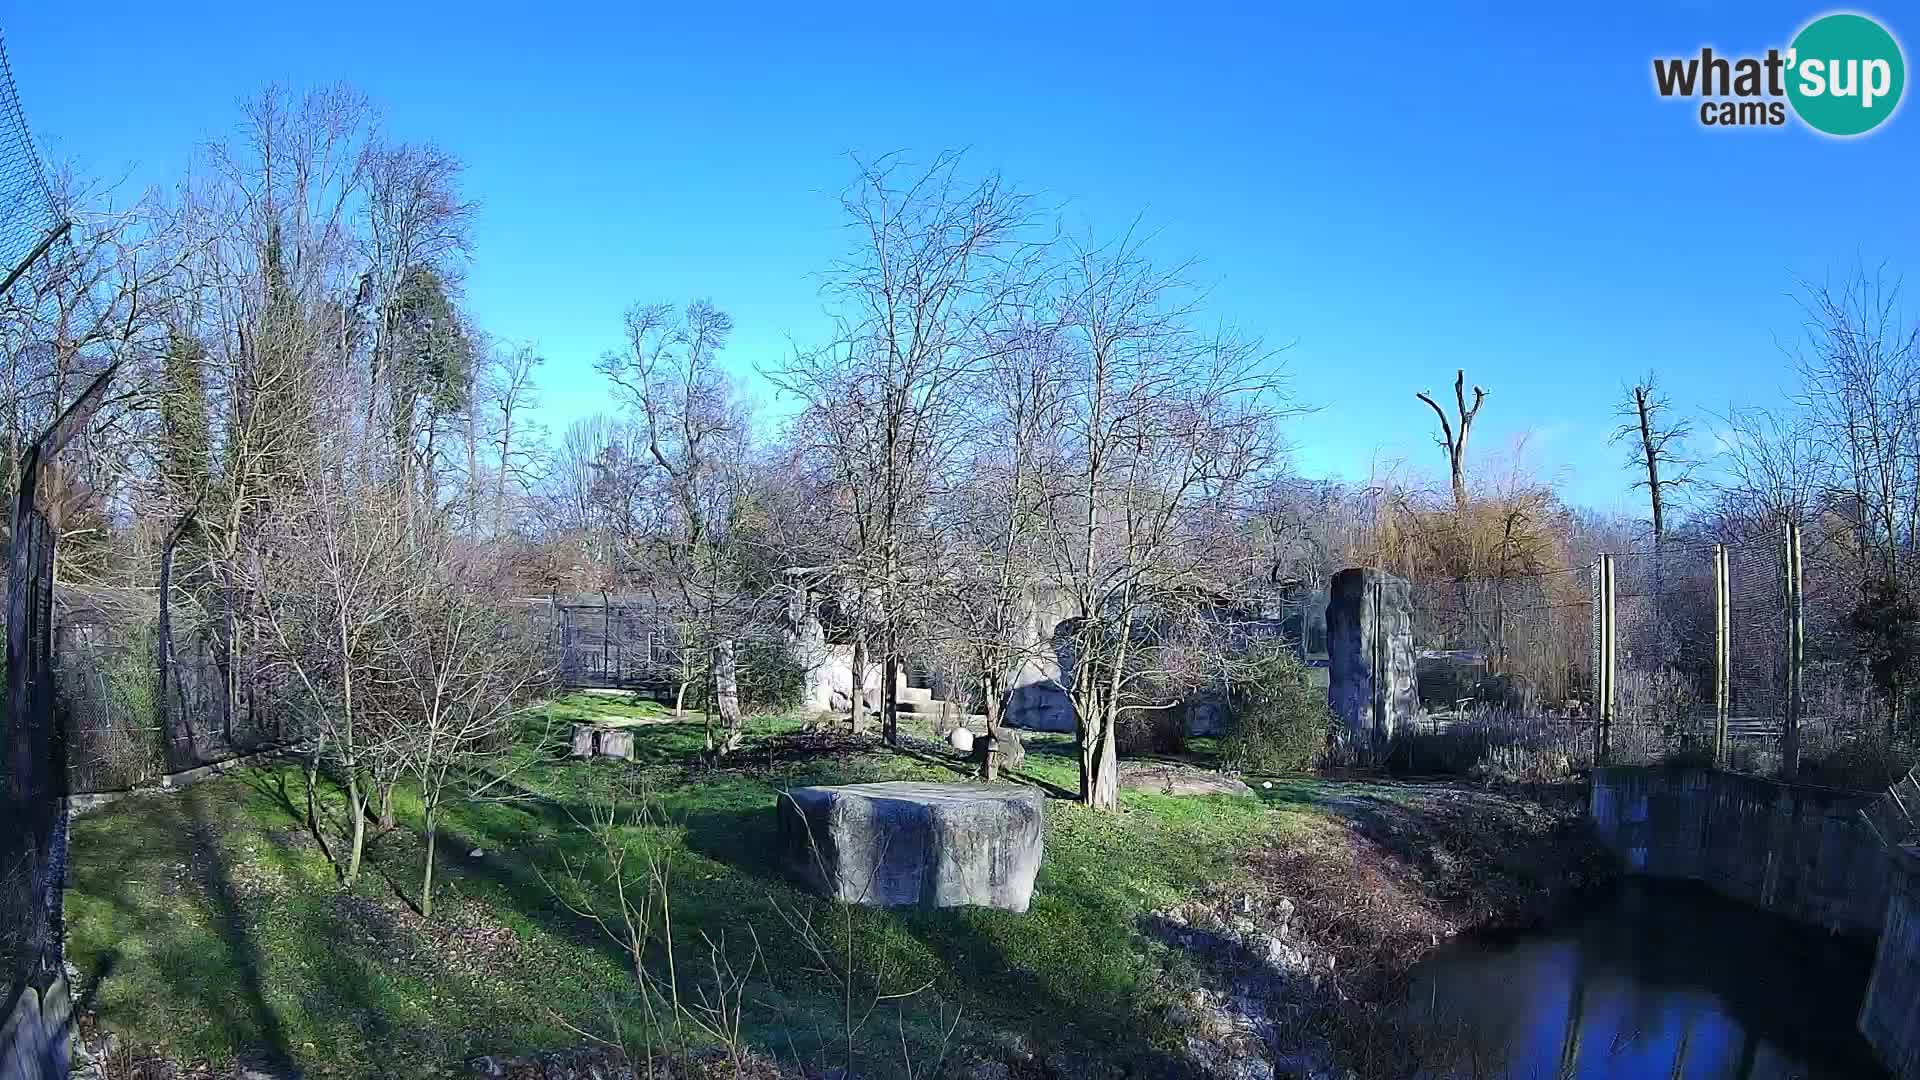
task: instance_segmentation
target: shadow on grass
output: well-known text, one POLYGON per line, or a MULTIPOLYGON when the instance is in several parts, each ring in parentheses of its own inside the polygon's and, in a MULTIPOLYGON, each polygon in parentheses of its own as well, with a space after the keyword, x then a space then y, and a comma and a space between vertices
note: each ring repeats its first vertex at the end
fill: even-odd
POLYGON ((198 790, 189 790, 176 800, 185 806, 191 850, 202 893, 210 909, 230 967, 238 977, 241 1002, 267 1064, 279 1071, 292 1071, 295 1064, 280 1016, 265 998, 262 957, 250 922, 242 908, 220 847, 218 832, 213 828, 198 790))
MULTIPOLYGON (((80 1010, 142 1008, 146 1001, 129 1002, 117 992, 121 978, 159 978, 168 997, 197 1007, 250 1048, 253 1063, 279 1075, 297 1072, 284 1020, 267 997, 267 969, 254 916, 237 887, 202 787, 175 795, 140 797, 138 815, 116 830, 84 829, 84 865, 69 892, 70 903, 104 902, 112 920, 138 936, 147 963, 137 976, 129 968, 122 940, 110 940, 88 959, 93 969, 79 1002, 80 1010), (204 931, 194 916, 196 907, 205 909, 204 931), (211 947, 195 936, 203 931, 211 937, 211 947)), ((99 929, 75 924, 69 929, 98 942, 99 929)), ((150 990, 140 982, 136 997, 145 998, 150 990)))
POLYGON ((1137 950, 1128 944, 1139 903, 1117 858, 1105 867, 1073 858, 1045 862, 1031 907, 1026 913, 971 907, 942 909, 845 907, 817 896, 783 858, 772 789, 763 806, 707 805, 679 815, 689 849, 734 871, 733 882, 747 882, 756 895, 728 911, 715 902, 722 897, 676 896, 676 921, 692 926, 734 915, 757 922, 769 972, 780 973, 785 993, 796 998, 820 992, 820 985, 800 986, 819 965, 787 935, 773 906, 828 924, 830 941, 850 950, 856 965, 866 965, 867 993, 906 994, 895 1006, 909 1015, 887 1020, 881 1055, 898 1050, 897 1023, 935 1037, 934 1001, 959 1008, 981 1029, 1017 1032, 1034 1047, 1113 1062, 1163 1058, 1143 1039, 1139 1021, 1142 968, 1137 950))

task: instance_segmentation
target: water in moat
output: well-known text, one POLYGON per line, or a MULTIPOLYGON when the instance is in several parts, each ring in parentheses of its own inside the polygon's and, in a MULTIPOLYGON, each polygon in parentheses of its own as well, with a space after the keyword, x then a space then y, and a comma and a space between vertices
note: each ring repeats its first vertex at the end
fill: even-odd
POLYGON ((1698 1078, 1702 1080, 1784 1080, 1788 1078, 1870 1080, 1887 1076, 1855 1026, 1873 961, 1870 942, 1831 934, 1740 905, 1690 883, 1632 880, 1602 895, 1589 897, 1540 929, 1504 935, 1467 935, 1445 946, 1415 969, 1410 1002, 1426 1038, 1456 1063, 1436 1076, 1540 1078, 1698 1078))

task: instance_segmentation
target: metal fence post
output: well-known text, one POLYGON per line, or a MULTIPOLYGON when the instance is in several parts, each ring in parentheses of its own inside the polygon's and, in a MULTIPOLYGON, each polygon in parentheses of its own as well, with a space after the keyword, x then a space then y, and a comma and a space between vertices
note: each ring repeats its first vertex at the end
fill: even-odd
POLYGON ((1715 725, 1713 741, 1713 762, 1716 767, 1725 767, 1728 758, 1730 671, 1731 650, 1729 572, 1728 552, 1726 544, 1715 544, 1713 549, 1715 633, 1715 725))
POLYGON ((1599 558, 1595 593, 1596 615, 1595 625, 1596 643, 1595 697, 1596 727, 1596 765, 1605 765, 1610 757, 1612 728, 1616 707, 1616 645, 1614 555, 1602 554, 1599 558))
POLYGON ((1804 710, 1803 690, 1805 655, 1802 576, 1801 539, 1798 523, 1788 522, 1784 549, 1787 629, 1786 662, 1787 667, 1785 717, 1782 739, 1782 777, 1790 781, 1796 778, 1799 764, 1800 726, 1804 710))

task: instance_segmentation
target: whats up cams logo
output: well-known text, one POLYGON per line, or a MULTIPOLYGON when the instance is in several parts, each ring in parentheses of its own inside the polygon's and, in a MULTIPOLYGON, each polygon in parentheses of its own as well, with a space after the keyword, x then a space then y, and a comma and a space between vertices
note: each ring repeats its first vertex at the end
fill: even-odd
POLYGON ((1849 137, 1871 132, 1894 114, 1904 90, 1904 54, 1892 34, 1872 18, 1852 13, 1834 13, 1818 17, 1800 30, 1785 49, 1771 48, 1762 56, 1725 57, 1706 47, 1696 56, 1653 59, 1654 84, 1661 97, 1699 99, 1698 122, 1708 127, 1784 126, 1790 112, 1813 130, 1830 136, 1849 137))

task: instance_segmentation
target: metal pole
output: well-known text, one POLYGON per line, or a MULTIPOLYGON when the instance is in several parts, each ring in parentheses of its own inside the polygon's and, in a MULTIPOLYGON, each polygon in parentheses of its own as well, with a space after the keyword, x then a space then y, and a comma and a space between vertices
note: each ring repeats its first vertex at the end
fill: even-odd
POLYGON ((1596 677, 1599 720, 1597 738, 1596 764, 1603 765, 1610 759, 1612 729, 1616 706, 1616 645, 1615 568, 1613 555, 1604 554, 1600 556, 1599 570, 1600 574, 1598 599, 1600 606, 1598 654, 1600 662, 1596 677))
POLYGON ((20 277, 38 260, 42 257, 53 244, 71 229, 71 221, 63 220, 47 233, 21 263, 12 269, 0 284, 0 295, 7 293, 20 277))
POLYGON ((1726 544, 1715 544, 1713 550, 1715 620, 1715 728, 1713 742, 1713 760, 1716 767, 1724 767, 1727 761, 1729 717, 1730 713, 1730 601, 1728 555, 1726 544))
POLYGON ((1803 686, 1805 660, 1802 581, 1801 537, 1798 523, 1788 522, 1786 531, 1785 552, 1786 613, 1787 621, 1787 678, 1784 728, 1782 742, 1782 777, 1790 781, 1796 778, 1799 764, 1800 725, 1804 709, 1803 686))

